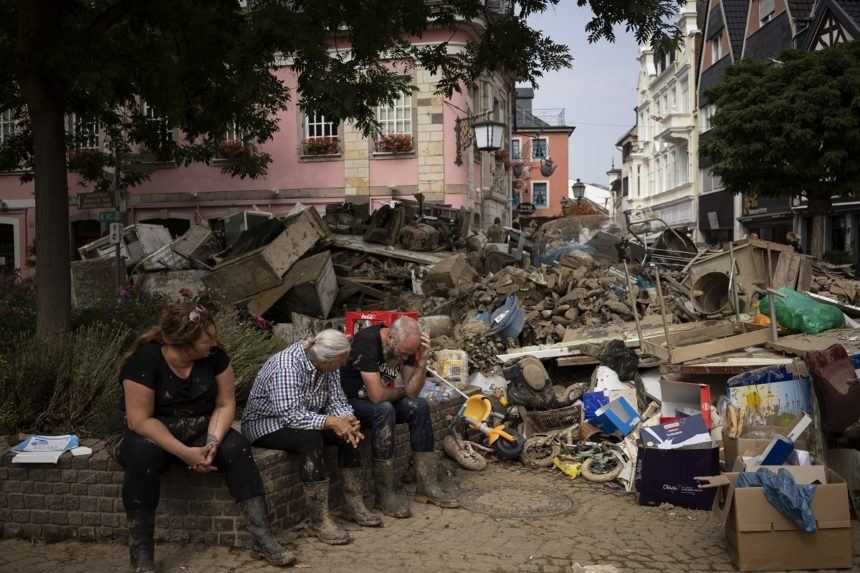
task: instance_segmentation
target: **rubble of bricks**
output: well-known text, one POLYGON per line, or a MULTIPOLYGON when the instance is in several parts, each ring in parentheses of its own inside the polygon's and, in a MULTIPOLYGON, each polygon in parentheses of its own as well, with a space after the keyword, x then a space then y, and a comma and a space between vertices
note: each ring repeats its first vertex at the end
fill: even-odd
MULTIPOLYGON (((113 457, 106 441, 82 440, 82 444, 94 449, 91 456, 75 457, 65 454, 57 465, 12 464, 12 454, 7 453, 0 458, 0 520, 2 537, 52 542, 66 540, 109 542, 127 540, 126 520, 121 496, 123 469, 113 457)), ((211 545, 248 547, 250 541, 238 506, 231 497, 221 474, 198 474, 188 471, 179 464, 172 464, 162 478, 161 499, 156 518, 156 541, 205 543, 211 545)), ((303 490, 299 475, 300 459, 297 455, 278 451, 254 448, 254 456, 263 478, 273 526, 279 530, 301 523, 305 516, 303 490)), ((462 405, 462 398, 458 398, 430 406, 438 447, 451 419, 462 405)), ((409 467, 410 453, 408 427, 401 423, 396 429, 396 466, 401 475, 409 467)), ((362 451, 366 493, 370 493, 372 476, 369 440, 365 440, 362 451)), ((332 478, 332 505, 337 508, 343 501, 339 480, 332 478)), ((332 447, 327 453, 329 468, 333 467, 336 450, 332 447)))

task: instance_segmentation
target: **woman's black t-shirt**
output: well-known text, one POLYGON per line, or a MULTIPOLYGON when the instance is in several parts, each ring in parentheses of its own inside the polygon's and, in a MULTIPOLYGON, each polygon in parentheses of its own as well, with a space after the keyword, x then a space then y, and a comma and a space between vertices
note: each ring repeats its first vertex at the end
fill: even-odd
POLYGON ((187 378, 180 378, 170 368, 161 351, 161 345, 157 343, 145 343, 127 361, 120 372, 119 380, 120 384, 126 379, 139 383, 155 391, 155 406, 154 417, 185 417, 206 416, 212 413, 215 407, 217 392, 216 377, 227 369, 230 363, 228 355, 219 348, 214 348, 209 356, 195 361, 187 378))

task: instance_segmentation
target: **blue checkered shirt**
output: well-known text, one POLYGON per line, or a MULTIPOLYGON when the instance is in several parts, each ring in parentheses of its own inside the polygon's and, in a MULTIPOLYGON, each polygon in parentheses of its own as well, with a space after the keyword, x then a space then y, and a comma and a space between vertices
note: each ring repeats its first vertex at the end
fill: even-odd
POLYGON ((342 390, 339 370, 324 372, 317 370, 307 357, 302 342, 297 342, 269 359, 263 366, 256 378, 243 414, 241 428, 243 433, 252 443, 262 437, 283 428, 307 430, 319 430, 323 428, 326 416, 353 416, 353 411, 342 390))

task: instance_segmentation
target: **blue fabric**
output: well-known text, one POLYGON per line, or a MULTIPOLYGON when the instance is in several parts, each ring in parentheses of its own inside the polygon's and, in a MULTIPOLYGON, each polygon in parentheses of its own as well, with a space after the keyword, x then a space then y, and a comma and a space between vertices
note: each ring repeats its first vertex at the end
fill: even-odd
POLYGON ((816 490, 816 484, 800 485, 796 484, 793 475, 783 468, 776 474, 765 468, 759 468, 756 473, 744 472, 739 475, 736 482, 736 487, 762 487, 766 498, 770 504, 788 518, 805 532, 814 533, 817 529, 815 517, 811 506, 816 490))

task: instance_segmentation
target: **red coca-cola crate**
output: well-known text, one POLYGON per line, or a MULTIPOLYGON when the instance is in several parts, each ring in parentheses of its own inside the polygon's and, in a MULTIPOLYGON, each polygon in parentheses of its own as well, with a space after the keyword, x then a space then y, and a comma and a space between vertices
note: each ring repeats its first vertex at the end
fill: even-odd
POLYGON ((363 328, 375 325, 391 326, 394 321, 403 316, 407 316, 417 320, 419 317, 418 313, 413 311, 349 311, 345 313, 345 331, 348 337, 350 338, 363 328))

